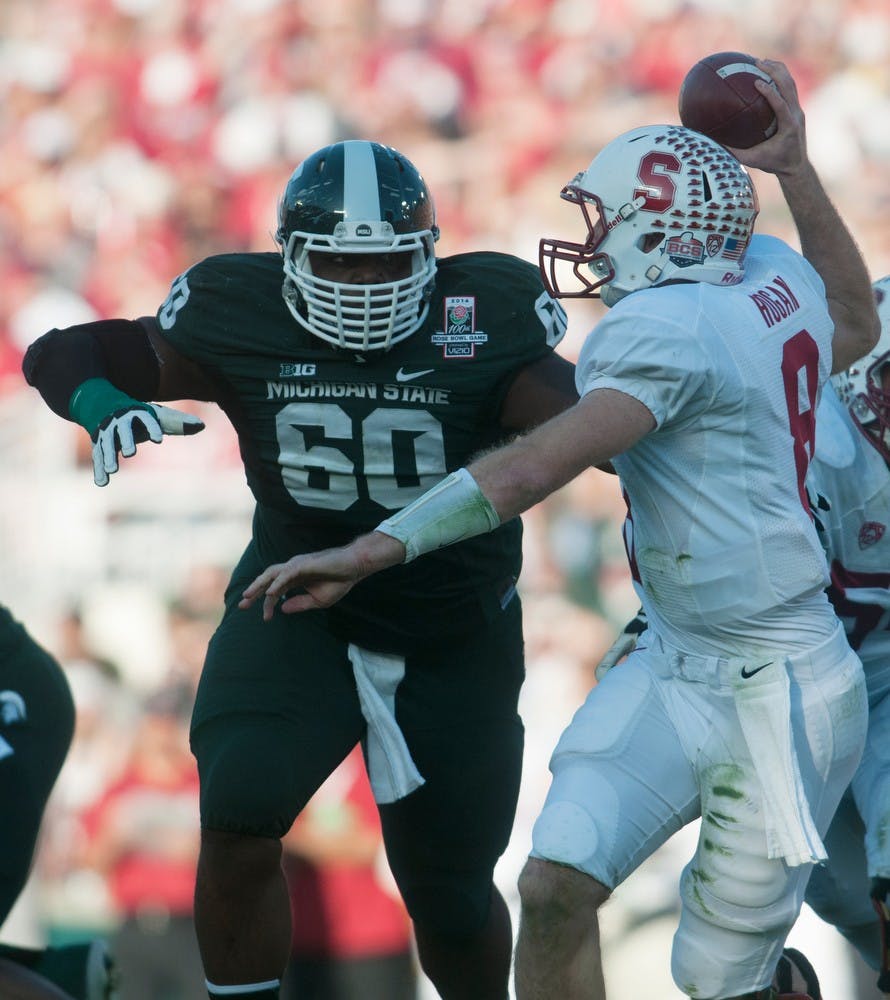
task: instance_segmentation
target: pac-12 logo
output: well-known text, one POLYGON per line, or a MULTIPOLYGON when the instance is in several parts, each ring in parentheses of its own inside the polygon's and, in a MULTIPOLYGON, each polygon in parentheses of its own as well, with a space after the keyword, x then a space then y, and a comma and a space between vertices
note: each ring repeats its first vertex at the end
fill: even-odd
POLYGON ((709 257, 716 257, 723 247, 724 241, 723 234, 707 234, 706 241, 706 249, 709 257))
POLYGON ((858 535, 858 543, 860 550, 875 544, 881 540, 885 533, 885 525, 881 523, 872 521, 866 521, 861 526, 858 535))

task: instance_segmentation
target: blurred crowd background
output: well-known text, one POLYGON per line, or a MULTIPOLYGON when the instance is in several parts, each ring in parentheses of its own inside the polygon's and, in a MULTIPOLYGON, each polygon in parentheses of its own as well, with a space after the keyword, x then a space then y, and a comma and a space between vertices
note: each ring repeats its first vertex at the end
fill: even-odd
MULTIPOLYGON (((215 251, 272 249, 277 200, 296 162, 328 141, 361 136, 394 145, 419 165, 438 202, 441 256, 472 249, 498 249, 536 261, 539 236, 577 233, 576 210, 559 202, 558 191, 614 135, 641 124, 677 120, 676 96, 685 71, 702 55, 728 48, 784 60, 797 80, 807 115, 811 156, 867 258, 874 279, 890 271, 890 9, 884 0, 699 0, 1 0, 0 25, 0 597, 61 660, 72 683, 79 714, 76 742, 51 802, 34 877, 21 905, 1 933, 5 940, 61 942, 98 932, 115 936, 131 976, 123 999, 183 1000, 203 994, 190 926, 191 890, 197 846, 196 779, 186 740, 190 702, 208 638, 218 620, 227 573, 248 538, 251 507, 232 431, 219 411, 194 406, 208 425, 200 437, 144 447, 104 491, 93 487, 87 435, 50 414, 20 375, 24 348, 45 330, 95 318, 153 314, 178 272, 215 251)), ((623 506, 613 481, 591 471, 526 516, 526 563, 521 590, 527 611, 528 679, 522 703, 529 748, 515 836, 498 874, 512 905, 533 818, 547 787, 547 752, 593 680, 593 668, 619 628, 636 610, 619 534, 623 506)), ((618 892, 606 915, 607 976, 618 996, 675 996, 667 961, 677 906, 676 877, 691 847, 681 836, 618 892)), ((362 866, 391 902, 372 811, 358 804, 352 771, 327 788, 313 812, 321 832, 295 831, 289 850, 302 878, 315 866, 319 908, 341 875, 362 866), (342 833, 343 853, 337 857, 331 830, 342 833)), ((796 943, 816 954, 827 997, 871 997, 871 977, 857 970, 838 937, 804 915, 796 943)), ((397 908, 384 919, 356 919, 356 927, 386 924, 385 941, 306 941, 307 949, 407 948, 404 921, 397 908)), ((761 229, 797 242, 774 179, 757 174, 761 229)), ((596 304, 569 303, 570 331, 561 350, 572 359, 599 311, 596 304)))

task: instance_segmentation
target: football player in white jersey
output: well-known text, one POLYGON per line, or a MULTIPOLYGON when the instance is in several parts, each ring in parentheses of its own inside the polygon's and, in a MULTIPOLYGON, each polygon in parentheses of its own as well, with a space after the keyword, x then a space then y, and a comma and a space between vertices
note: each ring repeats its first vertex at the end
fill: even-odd
POLYGON ((874 350, 831 381, 838 392, 825 391, 817 414, 817 448, 808 476, 809 491, 831 570, 829 597, 864 667, 869 701, 869 722, 863 758, 825 837, 829 861, 815 870, 807 887, 806 900, 821 917, 838 928, 879 975, 878 988, 890 994, 890 769, 890 507, 890 274, 873 285, 883 332, 874 350))
POLYGON ((615 139, 562 191, 586 223, 579 242, 542 240, 541 269, 556 296, 600 294, 610 311, 589 335, 576 368, 580 400, 572 409, 476 460, 353 544, 271 566, 245 590, 242 607, 262 598, 265 616, 329 606, 370 573, 481 532, 521 513, 588 467, 612 460, 629 506, 624 535, 638 594, 650 621, 645 642, 595 687, 562 736, 551 759, 552 785, 533 831, 532 852, 520 878, 522 915, 515 959, 518 1000, 604 998, 597 911, 615 887, 682 825, 701 815, 701 840, 681 879, 682 913, 674 944, 671 972, 682 991, 693 998, 768 998, 784 940, 799 911, 812 864, 826 857, 821 839, 861 756, 867 713, 863 672, 826 597, 827 567, 809 508, 804 482, 814 443, 815 411, 822 383, 872 348, 880 332, 869 277, 860 254, 807 158, 804 121, 793 80, 782 63, 758 62, 778 86, 761 88, 777 115, 777 134, 752 149, 731 152, 697 133, 669 124, 636 129, 615 139), (753 186, 740 161, 776 175, 797 228, 804 256, 776 238, 751 235, 758 208, 753 186), (557 272, 563 264, 582 282, 581 292, 568 293, 557 272))

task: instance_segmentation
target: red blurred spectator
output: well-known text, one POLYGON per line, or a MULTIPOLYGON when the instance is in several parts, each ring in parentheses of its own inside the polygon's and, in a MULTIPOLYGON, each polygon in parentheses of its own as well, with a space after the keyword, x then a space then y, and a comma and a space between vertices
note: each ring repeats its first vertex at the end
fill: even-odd
POLYGON ((122 995, 131 1000, 206 1000, 206 989, 192 921, 194 887, 199 841, 197 768, 188 747, 187 726, 192 693, 189 687, 166 687, 148 699, 134 736, 127 767, 84 818, 89 840, 85 861, 105 874, 121 921, 111 940, 121 979, 122 995))

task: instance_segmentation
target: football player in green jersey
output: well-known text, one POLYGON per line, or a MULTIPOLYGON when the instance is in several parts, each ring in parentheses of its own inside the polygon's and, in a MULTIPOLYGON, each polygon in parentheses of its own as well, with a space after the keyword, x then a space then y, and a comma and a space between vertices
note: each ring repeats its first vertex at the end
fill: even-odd
POLYGON ((508 843, 517 798, 523 737, 516 704, 524 670, 520 604, 515 587, 521 561, 521 523, 515 518, 492 532, 377 577, 332 609, 263 623, 261 609, 238 610, 243 589, 270 563, 345 542, 409 503, 475 454, 570 407, 577 398, 571 364, 553 351, 565 332, 565 314, 544 289, 537 267, 507 254, 482 252, 435 258, 438 233, 431 195, 418 171, 399 151, 356 139, 333 144, 309 156, 293 173, 279 206, 278 253, 236 253, 203 259, 177 278, 155 318, 107 320, 47 333, 32 345, 23 364, 26 376, 56 413, 83 425, 92 436, 95 483, 103 485, 141 441, 201 430, 199 419, 145 400, 197 399, 217 402, 234 425, 256 509, 251 539, 230 581, 224 617, 209 647, 193 715, 191 739, 201 774, 202 840, 194 913, 210 996, 256 1000, 276 997, 290 939, 288 898, 280 869, 280 838, 323 780, 361 739, 380 812, 390 865, 414 922, 420 962, 443 998, 505 1000, 512 935, 508 911, 492 880, 493 867, 508 843))
MULTIPOLYGON (((4 924, 27 881, 46 803, 68 752, 74 730, 75 710, 70 689, 62 667, 1 604, 0 607, 0 798, 6 809, 0 832, 0 927, 4 924)), ((96 939, 58 947, 29 948, 0 943, 0 995, 6 1000, 109 1000, 116 995, 115 972, 104 941, 96 939)))

